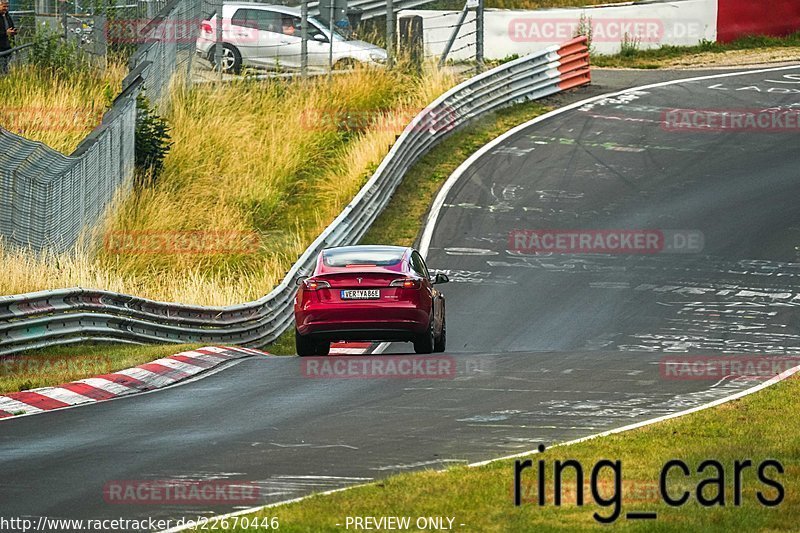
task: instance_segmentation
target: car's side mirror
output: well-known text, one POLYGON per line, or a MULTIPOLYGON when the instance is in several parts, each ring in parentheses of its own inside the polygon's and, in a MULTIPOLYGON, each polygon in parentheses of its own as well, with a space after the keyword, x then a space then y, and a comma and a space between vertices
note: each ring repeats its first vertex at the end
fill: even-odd
POLYGON ((447 283, 450 281, 448 276, 444 274, 438 272, 434 278, 433 283, 434 285, 447 283))
POLYGON ((309 276, 302 275, 297 278, 296 277, 295 283, 298 287, 299 286, 306 280, 309 279, 309 276))
POLYGON ((326 38, 324 34, 319 33, 314 35, 313 39, 319 42, 326 43, 328 43, 328 39, 326 38))

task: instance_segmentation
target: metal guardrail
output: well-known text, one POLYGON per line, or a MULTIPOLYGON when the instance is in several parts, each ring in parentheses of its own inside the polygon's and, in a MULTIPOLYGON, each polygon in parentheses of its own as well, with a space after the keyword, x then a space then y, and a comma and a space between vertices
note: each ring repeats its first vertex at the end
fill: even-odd
MULTIPOLYGON (((27 43, 4 51, 0 51, 0 61, 5 61, 5 68, 9 68, 14 65, 16 61, 26 61, 28 52, 33 45, 33 43, 27 43)), ((4 73, 0 72, 0 76, 4 73)))
POLYGON ((374 174, 345 209, 306 250, 279 285, 268 295, 254 302, 228 307, 207 307, 158 302, 105 291, 76 288, 0 297, 0 356, 40 347, 72 343, 86 340, 137 343, 215 343, 259 347, 274 341, 292 323, 296 276, 311 271, 318 253, 324 248, 357 243, 387 204, 408 170, 435 145, 455 129, 487 113, 509 105, 542 98, 590 81, 586 40, 582 38, 512 61, 468 80, 447 92, 431 104, 408 125, 374 174))
MULTIPOLYGON (((377 17, 386 15, 386 4, 385 0, 351 0, 347 3, 349 8, 358 8, 363 10, 362 20, 366 20, 377 17)), ((405 9, 412 9, 432 2, 435 0, 394 0, 394 10, 399 11, 405 9)), ((309 3, 310 13, 315 16, 319 14, 319 1, 309 3)))

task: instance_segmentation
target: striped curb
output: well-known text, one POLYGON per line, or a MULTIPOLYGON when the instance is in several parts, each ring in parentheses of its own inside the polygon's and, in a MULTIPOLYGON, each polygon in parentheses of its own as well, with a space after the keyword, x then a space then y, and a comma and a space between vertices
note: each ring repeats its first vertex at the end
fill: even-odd
POLYGON ((268 353, 253 349, 241 347, 205 347, 156 360, 139 366, 65 384, 58 387, 44 387, 0 396, 0 419, 33 414, 84 404, 97 402, 161 388, 177 383, 228 361, 256 355, 269 355, 268 353))
POLYGON ((350 342, 348 343, 332 343, 330 351, 330 355, 357 355, 370 353, 371 350, 375 344, 368 342, 350 342))

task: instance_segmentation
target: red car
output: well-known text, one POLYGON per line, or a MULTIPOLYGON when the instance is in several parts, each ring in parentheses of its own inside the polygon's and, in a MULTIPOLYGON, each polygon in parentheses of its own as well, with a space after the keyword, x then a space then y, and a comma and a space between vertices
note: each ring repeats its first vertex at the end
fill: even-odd
POLYGON ((350 246, 323 250, 318 257, 313 276, 298 279, 299 288, 295 301, 296 349, 299 356, 328 355, 332 341, 397 341, 414 342, 415 353, 428 353, 445 351, 446 341, 445 298, 434 286, 450 281, 445 274, 438 274, 432 278, 420 253, 412 248, 389 246, 350 246))

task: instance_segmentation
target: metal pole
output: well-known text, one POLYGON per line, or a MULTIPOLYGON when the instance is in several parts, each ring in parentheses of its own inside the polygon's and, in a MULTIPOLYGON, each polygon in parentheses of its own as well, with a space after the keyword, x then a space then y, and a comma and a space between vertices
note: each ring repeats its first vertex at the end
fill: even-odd
POLYGON ((478 74, 484 70, 484 37, 485 33, 484 28, 484 0, 478 0, 478 5, 476 13, 476 63, 478 74))
POLYGON ((64 33, 64 38, 67 43, 69 39, 68 24, 68 6, 66 1, 62 0, 61 3, 63 9, 62 14, 62 21, 64 33))
POLYGON ((328 75, 331 79, 333 70, 333 53, 334 31, 334 21, 335 13, 334 7, 335 2, 332 0, 330 0, 329 21, 330 42, 329 45, 329 73, 328 75))
POLYGON ((439 62, 439 67, 442 68, 446 63, 447 57, 450 52, 458 34, 466 18, 469 8, 469 2, 467 2, 464 7, 460 15, 459 19, 454 28, 450 38, 447 43, 439 62))
POLYGON ((222 65, 222 57, 223 47, 222 43, 223 39, 223 26, 224 22, 223 15, 223 0, 217 0, 216 5, 216 13, 217 17, 216 22, 215 53, 215 62, 218 73, 218 77, 221 82, 222 79, 223 68, 222 65))
POLYGON ((308 22, 309 0, 303 0, 301 8, 301 76, 306 79, 308 75, 308 29, 309 27, 308 22))
POLYGON ((390 69, 394 65, 395 49, 395 29, 396 23, 395 24, 394 0, 387 0, 386 23, 386 31, 387 35, 386 39, 387 49, 387 65, 390 69))

